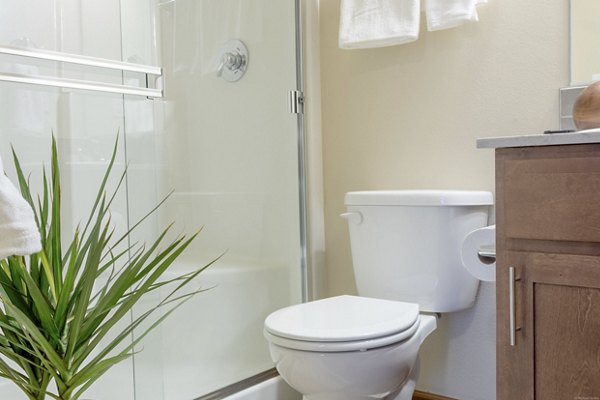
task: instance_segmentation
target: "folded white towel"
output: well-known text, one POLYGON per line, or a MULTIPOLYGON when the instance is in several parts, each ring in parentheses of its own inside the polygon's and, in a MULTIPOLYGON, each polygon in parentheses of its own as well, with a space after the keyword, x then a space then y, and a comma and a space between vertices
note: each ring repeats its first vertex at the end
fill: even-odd
POLYGON ((425 4, 425 8, 428 30, 433 31, 456 27, 470 21, 478 21, 478 17, 476 8, 476 4, 488 2, 486 0, 426 0, 425 4))
POLYGON ((37 252, 41 250, 41 240, 39 231, 35 222, 33 211, 17 189, 3 172, 2 160, 0 158, 0 260, 12 255, 28 255, 37 252))
POLYGON ((368 48, 389 46, 411 42, 417 40, 419 32, 420 10, 420 0, 342 0, 340 11, 339 46, 343 49, 368 48))

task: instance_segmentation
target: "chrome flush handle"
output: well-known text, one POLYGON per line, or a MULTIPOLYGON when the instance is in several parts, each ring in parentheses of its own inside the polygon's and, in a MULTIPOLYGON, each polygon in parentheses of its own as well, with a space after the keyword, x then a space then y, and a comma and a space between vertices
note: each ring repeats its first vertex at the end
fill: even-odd
POLYGON ((345 213, 340 214, 341 218, 345 219, 350 223, 357 224, 355 225, 360 225, 363 221, 363 217, 361 213, 359 212, 347 212, 345 213))

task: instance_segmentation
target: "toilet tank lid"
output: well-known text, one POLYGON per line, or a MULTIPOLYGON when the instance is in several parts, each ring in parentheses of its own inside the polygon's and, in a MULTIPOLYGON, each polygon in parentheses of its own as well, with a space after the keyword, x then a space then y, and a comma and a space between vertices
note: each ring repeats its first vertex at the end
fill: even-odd
POLYGON ((493 205, 493 197, 491 192, 485 191, 455 190, 379 190, 377 191, 356 191, 346 193, 344 201, 345 205, 384 206, 462 206, 493 205))

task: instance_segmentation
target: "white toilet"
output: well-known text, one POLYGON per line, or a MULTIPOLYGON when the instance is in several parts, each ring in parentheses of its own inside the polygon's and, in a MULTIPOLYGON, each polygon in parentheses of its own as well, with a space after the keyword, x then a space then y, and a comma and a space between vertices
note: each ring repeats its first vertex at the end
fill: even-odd
POLYGON ((491 193, 479 191, 368 191, 346 193, 345 201, 347 212, 341 215, 348 220, 356 285, 360 296, 339 296, 292 306, 274 312, 265 319, 264 333, 269 345, 272 358, 281 376, 307 400, 361 400, 372 399, 411 400, 419 372, 418 353, 421 343, 436 327, 436 313, 452 312, 472 307, 479 282, 461 266, 460 252, 462 241, 469 232, 486 225, 489 207, 493 202, 491 193))

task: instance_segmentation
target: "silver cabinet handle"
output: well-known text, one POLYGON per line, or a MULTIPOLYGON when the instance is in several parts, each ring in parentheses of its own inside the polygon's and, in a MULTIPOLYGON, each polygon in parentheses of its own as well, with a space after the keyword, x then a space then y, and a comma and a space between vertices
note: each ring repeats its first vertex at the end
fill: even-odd
POLYGON ((509 279, 509 331, 509 338, 510 346, 516 346, 516 332, 522 328, 516 327, 515 294, 515 282, 520 280, 520 278, 515 278, 515 267, 508 267, 509 279))

